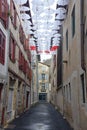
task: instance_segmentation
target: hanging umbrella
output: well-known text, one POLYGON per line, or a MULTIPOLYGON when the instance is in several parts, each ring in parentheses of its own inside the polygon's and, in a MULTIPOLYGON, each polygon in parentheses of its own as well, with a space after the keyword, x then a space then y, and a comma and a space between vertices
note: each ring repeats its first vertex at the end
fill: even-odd
POLYGON ((53 41, 55 40, 59 41, 57 40, 60 40, 60 37, 55 37, 54 36, 53 41))
POLYGON ((21 19, 23 20, 27 20, 31 18, 28 14, 24 13, 19 14, 21 15, 21 19))
POLYGON ((39 0, 32 0, 32 4, 35 5, 39 5, 37 6, 43 5, 43 1, 39 0))
POLYGON ((20 6, 20 11, 29 11, 31 9, 25 6, 20 6))
POLYGON ((54 26, 58 25, 56 26, 61 25, 62 25, 62 21, 57 20, 54 22, 54 26))
POLYGON ((46 14, 50 14, 50 15, 55 13, 55 10, 51 8, 45 8, 43 13, 42 14, 42 15, 46 14))
POLYGON ((36 34, 32 31, 29 31, 29 34, 36 34))
POLYGON ((56 25, 51 29, 56 30, 60 30, 61 26, 56 25))
POLYGON ((37 15, 40 15, 44 10, 45 9, 41 7, 43 6, 36 6, 38 5, 32 7, 32 9, 33 13, 37 15))
POLYGON ((56 36, 61 37, 61 34, 57 33, 58 34, 54 34, 54 38, 56 36))
POLYGON ((60 5, 64 6, 67 5, 68 5, 69 1, 70 0, 58 0, 57 4, 60 5))
POLYGON ((44 3, 45 6, 49 6, 53 5, 55 1, 53 0, 45 0, 44 3))
POLYGON ((60 20, 65 19, 66 15, 64 14, 59 13, 56 17, 55 19, 56 19, 60 20))
POLYGON ((61 7, 59 8, 57 8, 55 12, 57 14, 61 14, 59 13, 63 14, 67 12, 65 8, 61 7))
POLYGON ((15 2, 19 5, 23 5, 24 4, 28 1, 26 0, 14 0, 14 2, 15 2))

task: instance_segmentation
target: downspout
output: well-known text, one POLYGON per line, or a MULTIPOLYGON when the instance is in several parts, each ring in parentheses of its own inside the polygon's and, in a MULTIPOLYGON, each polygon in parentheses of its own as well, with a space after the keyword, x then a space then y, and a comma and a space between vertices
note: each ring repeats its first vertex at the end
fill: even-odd
POLYGON ((80 11, 81 17, 80 16, 81 20, 81 66, 84 71, 86 71, 85 65, 85 61, 84 48, 84 21, 85 23, 84 19, 85 21, 84 16, 84 0, 80 0, 80 6, 81 8, 80 9, 81 13, 80 11))

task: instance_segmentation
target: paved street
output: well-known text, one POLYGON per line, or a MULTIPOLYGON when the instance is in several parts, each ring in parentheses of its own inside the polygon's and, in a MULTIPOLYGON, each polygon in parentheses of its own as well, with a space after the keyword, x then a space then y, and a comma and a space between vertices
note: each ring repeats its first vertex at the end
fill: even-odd
POLYGON ((14 120, 14 121, 9 124, 8 128, 4 129, 7 130, 72 130, 66 120, 64 120, 61 114, 57 112, 51 104, 45 103, 39 103, 35 105, 36 106, 31 107, 29 111, 26 112, 18 118, 14 120))

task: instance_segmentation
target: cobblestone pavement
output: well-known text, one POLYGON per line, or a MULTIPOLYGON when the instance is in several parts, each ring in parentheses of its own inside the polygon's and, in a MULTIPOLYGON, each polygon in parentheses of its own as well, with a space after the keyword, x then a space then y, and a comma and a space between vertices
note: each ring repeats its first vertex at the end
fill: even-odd
POLYGON ((30 108, 30 110, 29 110, 23 114, 21 116, 10 123, 7 128, 4 129, 6 130, 72 130, 72 129, 69 125, 67 121, 63 119, 62 115, 57 111, 54 108, 51 104, 45 103, 39 103, 30 108))

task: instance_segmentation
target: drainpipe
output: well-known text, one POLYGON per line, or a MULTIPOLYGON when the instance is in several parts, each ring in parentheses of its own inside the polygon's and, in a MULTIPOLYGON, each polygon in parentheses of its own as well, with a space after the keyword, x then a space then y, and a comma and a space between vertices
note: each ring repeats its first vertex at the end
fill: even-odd
POLYGON ((86 71, 85 65, 85 61, 84 48, 84 21, 85 23, 84 19, 85 21, 84 16, 84 0, 80 0, 80 4, 81 8, 80 9, 81 13, 80 11, 81 17, 80 16, 81 20, 81 66, 84 71, 86 71))

